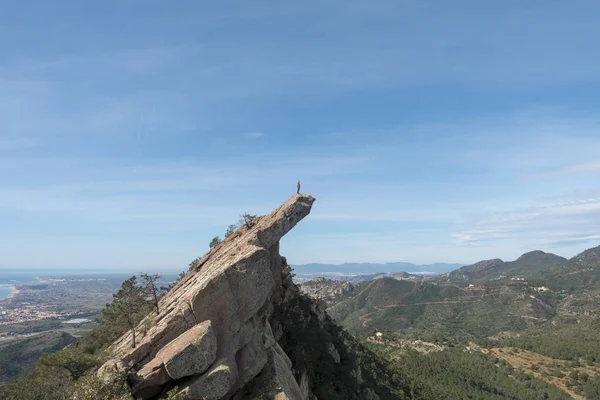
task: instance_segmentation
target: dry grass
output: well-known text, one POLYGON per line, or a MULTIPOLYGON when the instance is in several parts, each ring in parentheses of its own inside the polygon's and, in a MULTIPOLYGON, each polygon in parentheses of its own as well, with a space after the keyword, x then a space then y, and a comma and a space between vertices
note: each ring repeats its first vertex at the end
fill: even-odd
POLYGON ((584 400, 585 398, 577 394, 573 389, 566 386, 571 380, 568 376, 572 371, 576 370, 581 374, 586 374, 591 378, 600 374, 600 367, 586 365, 584 361, 580 360, 581 367, 572 367, 569 362, 548 357, 529 351, 515 348, 505 347, 506 348, 476 349, 484 353, 490 354, 509 363, 515 369, 532 375, 553 384, 570 395, 577 400, 584 400), (551 375, 556 371, 562 372, 565 376, 563 378, 551 375))

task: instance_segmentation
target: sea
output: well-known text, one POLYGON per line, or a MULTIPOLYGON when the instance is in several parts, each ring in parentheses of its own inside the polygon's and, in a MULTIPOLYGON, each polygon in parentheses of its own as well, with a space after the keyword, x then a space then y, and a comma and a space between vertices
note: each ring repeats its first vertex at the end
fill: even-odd
POLYGON ((0 270, 0 285, 13 285, 17 284, 28 283, 36 281, 37 276, 33 274, 22 274, 24 273, 16 274, 0 270))
POLYGON ((4 270, 0 269, 0 299, 6 298, 10 295, 11 291, 11 287, 10 286, 23 283, 27 283, 34 282, 36 278, 36 273, 27 271, 23 272, 24 271, 17 272, 4 270))
MULTIPOLYGON (((117 273, 113 271, 108 272, 99 270, 85 269, 78 270, 70 269, 53 270, 47 269, 23 269, 19 270, 13 269, 4 269, 0 268, 0 300, 8 297, 11 292, 10 286, 14 285, 35 283, 42 279, 54 277, 57 278, 64 277, 85 276, 99 278, 97 277, 107 278, 121 282, 131 276, 131 274, 138 274, 135 272, 131 273, 121 272, 117 273)), ((162 279, 165 283, 173 281, 177 279, 177 274, 170 272, 164 274, 162 279)))

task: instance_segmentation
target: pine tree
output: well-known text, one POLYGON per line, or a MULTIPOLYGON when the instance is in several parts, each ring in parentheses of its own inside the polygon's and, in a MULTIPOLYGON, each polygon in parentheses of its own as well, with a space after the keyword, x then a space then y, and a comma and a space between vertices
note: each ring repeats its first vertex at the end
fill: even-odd
POLYGON ((221 241, 222 240, 218 237, 220 236, 215 236, 211 241, 209 245, 210 249, 211 249, 217 246, 221 241))
POLYGON ((180 272, 177 279, 168 285, 166 286, 161 286, 160 289, 162 292, 166 293, 170 291, 182 278, 186 276, 186 272, 184 271, 182 272, 180 272))
POLYGON ((237 227, 235 224, 230 224, 225 234, 225 238, 229 237, 232 234, 236 231, 237 227))
POLYGON ((117 293, 113 294, 113 302, 108 304, 106 308, 102 311, 102 316, 110 321, 119 325, 126 325, 132 334, 132 347, 136 348, 136 338, 135 327, 144 315, 147 310, 148 303, 145 298, 143 287, 138 286, 136 277, 133 276, 122 283, 121 287, 117 293))
POLYGON ((143 273, 139 276, 142 278, 144 286, 143 285, 144 293, 148 299, 150 297, 150 301, 154 307, 156 314, 159 314, 159 301, 160 297, 164 294, 163 288, 157 286, 157 281, 161 278, 161 274, 149 274, 143 273))

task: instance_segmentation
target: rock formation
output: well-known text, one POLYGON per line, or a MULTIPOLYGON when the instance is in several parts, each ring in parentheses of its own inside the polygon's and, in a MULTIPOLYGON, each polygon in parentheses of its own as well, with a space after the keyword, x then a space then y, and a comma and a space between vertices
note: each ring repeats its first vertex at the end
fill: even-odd
POLYGON ((98 375, 106 377, 110 370, 126 373, 133 396, 137 399, 158 399, 175 390, 183 399, 253 399, 302 400, 320 398, 364 398, 363 393, 376 398, 375 391, 356 379, 345 385, 351 389, 339 388, 337 382, 319 382, 321 388, 315 389, 314 364, 327 357, 326 362, 346 364, 337 372, 345 377, 361 376, 355 360, 344 346, 341 333, 334 325, 324 311, 325 305, 301 298, 296 286, 292 283, 290 269, 284 257, 279 255, 279 240, 311 211, 314 197, 296 194, 269 215, 257 218, 251 226, 243 226, 206 254, 195 266, 160 302, 160 313, 150 315, 136 328, 139 344, 132 349, 130 333, 124 335, 109 348, 112 359, 101 367, 98 375), (320 350, 300 348, 303 337, 296 338, 297 329, 303 329, 300 325, 306 326, 306 335, 327 335, 329 342, 320 350), (287 347, 294 363, 280 344, 287 347), (347 360, 339 359, 341 350, 347 360), (329 397, 316 394, 320 390, 329 397))
POLYGON ((323 277, 319 277, 308 281, 300 285, 300 290, 305 294, 315 299, 327 301, 332 300, 340 296, 342 296, 354 291, 354 284, 344 281, 327 279, 323 277))

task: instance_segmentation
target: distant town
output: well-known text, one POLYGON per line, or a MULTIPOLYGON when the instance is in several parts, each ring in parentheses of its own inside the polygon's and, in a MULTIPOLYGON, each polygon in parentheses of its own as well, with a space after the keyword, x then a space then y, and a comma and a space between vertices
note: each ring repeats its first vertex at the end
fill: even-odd
POLYGON ((107 277, 91 277, 79 276, 73 277, 39 278, 26 283, 17 283, 11 286, 11 293, 9 297, 0 300, 0 345, 27 337, 35 334, 54 330, 71 329, 80 325, 92 323, 106 303, 111 301, 112 295, 118 288, 123 279, 123 275, 107 277))

